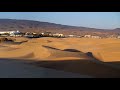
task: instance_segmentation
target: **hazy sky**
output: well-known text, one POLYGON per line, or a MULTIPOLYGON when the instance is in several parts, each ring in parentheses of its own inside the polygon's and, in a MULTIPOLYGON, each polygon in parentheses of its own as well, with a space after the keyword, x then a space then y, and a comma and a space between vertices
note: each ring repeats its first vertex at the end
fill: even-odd
POLYGON ((96 28, 111 29, 116 28, 120 28, 120 12, 0 12, 0 19, 22 19, 33 20, 42 21, 55 23, 67 25, 78 26, 89 27, 96 28))

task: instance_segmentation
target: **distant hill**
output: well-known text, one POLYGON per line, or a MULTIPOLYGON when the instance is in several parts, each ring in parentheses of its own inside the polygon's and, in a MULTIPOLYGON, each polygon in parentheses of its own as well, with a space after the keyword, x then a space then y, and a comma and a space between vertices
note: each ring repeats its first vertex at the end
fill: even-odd
POLYGON ((93 33, 91 34, 107 34, 120 33, 120 28, 113 29, 113 30, 97 29, 93 28, 81 27, 74 26, 64 25, 52 23, 46 22, 37 21, 29 20, 24 20, 8 19, 0 19, 0 31, 7 31, 18 30, 24 32, 28 32, 32 31, 37 32, 41 32, 39 33, 47 31, 52 32, 56 32, 66 34, 73 34, 80 35, 93 33))

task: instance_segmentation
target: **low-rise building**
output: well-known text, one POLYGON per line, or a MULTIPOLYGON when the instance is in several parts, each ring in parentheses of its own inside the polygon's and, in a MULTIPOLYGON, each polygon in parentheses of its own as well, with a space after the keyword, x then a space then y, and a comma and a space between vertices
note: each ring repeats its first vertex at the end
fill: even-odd
POLYGON ((75 37, 75 35, 68 35, 68 37, 75 37))
POLYGON ((87 38, 91 38, 91 35, 86 35, 83 37, 87 38))
POLYGON ((5 33, 10 34, 16 32, 14 31, 0 31, 1 36, 3 34, 7 34, 5 33))
POLYGON ((58 33, 54 34, 52 34, 53 36, 58 37, 63 37, 65 35, 58 33))
POLYGON ((102 37, 96 36, 91 36, 91 38, 98 38, 98 39, 102 37))
POLYGON ((41 36, 39 34, 32 32, 27 32, 24 36, 28 38, 39 38, 41 36))
POLYGON ((18 31, 0 31, 0 35, 3 36, 21 36, 20 33, 22 32, 18 31))
POLYGON ((120 39, 120 36, 116 37, 119 39, 120 39))

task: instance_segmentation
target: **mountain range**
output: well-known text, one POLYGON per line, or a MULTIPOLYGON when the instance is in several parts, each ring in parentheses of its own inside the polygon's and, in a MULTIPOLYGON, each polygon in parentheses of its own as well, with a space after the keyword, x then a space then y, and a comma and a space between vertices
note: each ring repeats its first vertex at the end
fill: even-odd
POLYGON ((18 30, 22 32, 39 32, 39 33, 47 31, 50 32, 56 33, 71 34, 77 35, 90 34, 96 34, 94 35, 98 34, 101 35, 116 34, 120 34, 120 28, 112 29, 111 30, 107 29, 99 29, 95 28, 83 27, 74 26, 64 25, 47 22, 45 22, 30 20, 24 20, 8 19, 0 19, 0 31, 9 31, 18 30))

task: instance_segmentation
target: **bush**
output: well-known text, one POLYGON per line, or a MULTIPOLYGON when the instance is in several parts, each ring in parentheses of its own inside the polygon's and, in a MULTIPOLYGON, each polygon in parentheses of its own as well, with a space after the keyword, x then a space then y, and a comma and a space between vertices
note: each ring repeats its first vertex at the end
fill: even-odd
POLYGON ((0 38, 0 42, 10 41, 14 42, 14 40, 10 38, 9 39, 7 38, 0 38))

